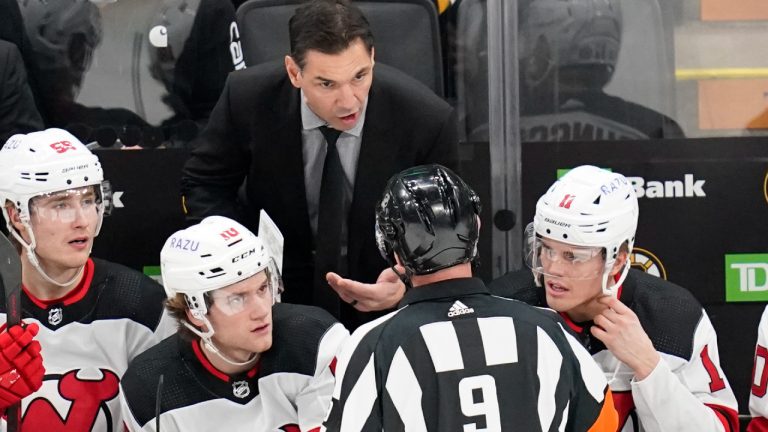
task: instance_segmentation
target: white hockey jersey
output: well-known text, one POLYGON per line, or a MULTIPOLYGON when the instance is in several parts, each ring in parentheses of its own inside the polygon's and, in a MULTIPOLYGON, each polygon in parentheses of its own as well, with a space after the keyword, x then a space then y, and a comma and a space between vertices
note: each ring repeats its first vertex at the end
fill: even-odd
MULTIPOLYGON (((22 431, 116 432, 122 429, 122 418, 118 395, 120 378, 134 357, 175 331, 175 324, 164 312, 163 301, 165 297, 162 287, 151 279, 136 271, 120 265, 97 259, 88 259, 81 283, 64 297, 56 300, 43 301, 34 297, 23 286, 22 301, 22 319, 26 322, 37 322, 41 328, 37 338, 41 344, 45 370, 43 385, 39 390, 22 401, 22 431)), ((0 307, 0 322, 6 324, 5 304, 0 307)))
POLYGON ((751 392, 749 402, 749 409, 752 419, 747 428, 747 432, 768 432, 768 398, 766 395, 768 387, 768 308, 767 306, 762 315, 758 328, 758 334, 755 352, 752 380, 751 392))
MULTIPOLYGON (((662 359, 652 373, 642 381, 635 381, 632 370, 620 363, 590 331, 591 323, 573 323, 563 316, 601 367, 611 388, 623 431, 729 432, 738 430, 738 407, 732 389, 720 366, 716 333, 707 315, 697 300, 685 289, 657 277, 632 269, 618 292, 619 299, 634 311, 662 359)), ((491 288, 495 294, 524 301, 531 304, 546 306, 545 295, 535 286, 529 269, 504 275, 492 283, 491 288)))
POLYGON ((188 341, 175 334, 140 356, 131 364, 122 381, 121 402, 129 416, 125 426, 131 431, 155 431, 158 420, 162 432, 212 431, 243 432, 311 432, 319 428, 330 406, 335 379, 336 354, 349 335, 348 331, 329 314, 318 307, 278 303, 273 308, 273 346, 261 356, 255 368, 236 376, 230 376, 215 369, 202 352, 198 340, 188 341), (161 374, 164 382, 158 385, 161 374))

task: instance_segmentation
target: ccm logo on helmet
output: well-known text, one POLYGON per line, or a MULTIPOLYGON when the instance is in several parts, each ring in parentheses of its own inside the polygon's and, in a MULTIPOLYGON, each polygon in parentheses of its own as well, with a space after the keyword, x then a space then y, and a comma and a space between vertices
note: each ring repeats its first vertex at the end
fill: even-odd
POLYGON ((706 197, 706 193, 703 189, 706 180, 696 180, 693 174, 684 174, 683 180, 651 181, 647 181, 641 177, 627 177, 632 184, 636 192, 638 198, 679 198, 684 197, 688 198, 697 197, 706 197))
POLYGON ((232 263, 235 263, 248 257, 256 253, 256 252, 255 248, 252 249, 247 251, 238 256, 233 257, 232 259, 232 263))

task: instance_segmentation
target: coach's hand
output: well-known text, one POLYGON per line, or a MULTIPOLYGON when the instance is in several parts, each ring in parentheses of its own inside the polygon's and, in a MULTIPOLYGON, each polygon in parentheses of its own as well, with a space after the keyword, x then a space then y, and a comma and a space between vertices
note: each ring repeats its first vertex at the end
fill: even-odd
POLYGON ((0 408, 5 408, 18 402, 23 398, 33 393, 41 387, 44 374, 43 360, 40 353, 41 349, 40 343, 33 338, 39 332, 38 324, 32 323, 24 327, 17 325, 0 334, 0 408))
MULTIPOLYGON (((349 303, 358 310, 364 312, 385 310, 394 308, 402 298, 405 292, 405 286, 394 271, 390 268, 386 268, 379 276, 376 282, 372 284, 364 283, 350 279, 343 278, 337 274, 332 272, 327 273, 326 278, 329 284, 337 293, 343 301, 349 303)), ((400 266, 397 271, 405 271, 400 266)))

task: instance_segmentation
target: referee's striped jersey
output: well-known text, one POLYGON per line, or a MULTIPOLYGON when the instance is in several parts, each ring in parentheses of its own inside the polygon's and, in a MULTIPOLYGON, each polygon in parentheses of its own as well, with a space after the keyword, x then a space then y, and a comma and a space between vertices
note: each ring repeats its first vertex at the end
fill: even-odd
POLYGON ((492 296, 481 280, 473 278, 449 280, 415 288, 406 293, 398 310, 359 328, 339 355, 336 371, 337 377, 332 407, 325 425, 328 431, 433 431, 437 432, 502 431, 616 431, 617 417, 604 376, 585 349, 564 328, 558 316, 553 311, 531 307, 521 302, 492 296))

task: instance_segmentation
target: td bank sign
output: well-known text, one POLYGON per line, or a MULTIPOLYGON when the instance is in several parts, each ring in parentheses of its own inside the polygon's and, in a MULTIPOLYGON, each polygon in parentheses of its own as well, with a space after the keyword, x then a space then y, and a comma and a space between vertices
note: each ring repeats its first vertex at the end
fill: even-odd
POLYGON ((760 301, 768 301, 768 254, 731 254, 725 256, 726 301, 731 302, 760 301))

